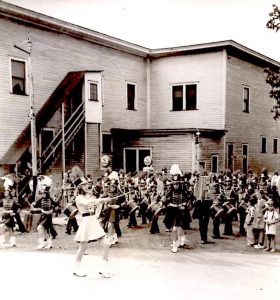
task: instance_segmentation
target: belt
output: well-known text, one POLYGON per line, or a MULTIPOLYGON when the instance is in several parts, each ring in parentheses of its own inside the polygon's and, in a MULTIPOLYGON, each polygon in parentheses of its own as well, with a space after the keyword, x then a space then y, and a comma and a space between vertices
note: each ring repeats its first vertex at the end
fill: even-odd
POLYGON ((84 213, 83 212, 82 217, 85 217, 95 215, 93 212, 89 212, 88 213, 84 213))

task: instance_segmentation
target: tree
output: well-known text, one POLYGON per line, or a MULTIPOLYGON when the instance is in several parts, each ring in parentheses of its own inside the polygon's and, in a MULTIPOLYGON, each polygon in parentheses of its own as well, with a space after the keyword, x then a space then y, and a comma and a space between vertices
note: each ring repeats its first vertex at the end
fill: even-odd
MULTIPOLYGON (((275 67, 273 68, 269 68, 265 69, 265 73, 267 74, 266 81, 271 87, 270 96, 273 100, 274 98, 274 103, 272 111, 274 114, 274 119, 277 121, 280 116, 280 68, 275 67)), ((278 6, 277 5, 273 5, 273 10, 270 14, 269 12, 269 17, 270 17, 266 25, 267 28, 277 31, 280 30, 280 10, 278 6)))

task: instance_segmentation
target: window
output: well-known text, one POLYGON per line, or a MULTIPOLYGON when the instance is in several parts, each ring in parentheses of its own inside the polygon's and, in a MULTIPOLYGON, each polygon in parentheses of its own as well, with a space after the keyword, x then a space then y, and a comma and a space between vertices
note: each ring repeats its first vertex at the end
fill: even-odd
POLYGON ((266 137, 262 137, 261 140, 261 153, 266 153, 267 151, 267 141, 266 137))
POLYGON ((186 85, 186 98, 185 96, 186 102, 186 110, 192 110, 196 109, 197 93, 197 86, 195 85, 186 85))
POLYGON ((127 83, 127 109, 130 110, 136 110, 136 85, 131 83, 127 83))
POLYGON ((102 153, 110 153, 112 152, 111 145, 111 134, 102 134, 102 153))
POLYGON ((124 166, 125 172, 127 172, 142 171, 145 166, 144 162, 144 158, 147 156, 151 156, 151 151, 150 149, 132 148, 125 148, 124 151, 124 166))
POLYGON ((228 160, 227 169, 228 169, 232 171, 233 171, 234 163, 234 148, 232 144, 228 144, 227 147, 228 145, 227 149, 228 147, 228 157, 227 162, 228 160))
POLYGON ((273 140, 273 154, 277 154, 278 152, 278 140, 279 139, 275 138, 273 140))
POLYGON ((175 111, 189 110, 193 110, 197 109, 197 85, 195 84, 190 84, 186 85, 180 85, 172 86, 172 110, 175 111))
POLYGON ((244 174, 247 174, 248 170, 248 146, 247 144, 243 144, 242 147, 242 170, 244 174))
POLYGON ((90 82, 89 85, 89 100, 94 101, 98 101, 98 84, 96 83, 90 82))
POLYGON ((172 96, 173 100, 173 105, 172 109, 175 111, 179 111, 183 110, 183 86, 173 86, 172 96))
POLYGON ((211 172, 214 173, 218 173, 218 155, 212 155, 211 158, 211 172))
POLYGON ((26 95, 26 62, 22 60, 11 59, 11 84, 12 92, 13 94, 22 95, 26 95))
POLYGON ((249 113, 250 103, 250 91, 248 87, 244 87, 243 90, 243 112, 249 113))

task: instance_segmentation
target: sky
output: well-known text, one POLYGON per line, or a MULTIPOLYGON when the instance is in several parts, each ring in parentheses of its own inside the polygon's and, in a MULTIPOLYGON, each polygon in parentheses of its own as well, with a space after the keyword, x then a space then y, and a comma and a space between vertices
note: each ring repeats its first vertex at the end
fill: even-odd
POLYGON ((280 62, 280 33, 265 27, 274 3, 280 6, 280 0, 161 0, 4 0, 7 2, 69 22, 87 28, 145 47, 153 49, 191 45, 226 40, 233 40, 245 46, 280 62))

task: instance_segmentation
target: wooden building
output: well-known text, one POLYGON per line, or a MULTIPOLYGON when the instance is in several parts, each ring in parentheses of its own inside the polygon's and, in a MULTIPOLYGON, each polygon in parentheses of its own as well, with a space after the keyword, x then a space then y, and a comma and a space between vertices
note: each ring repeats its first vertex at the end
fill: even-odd
POLYGON ((264 166, 271 172, 279 168, 279 124, 274 121, 271 113, 272 101, 269 96, 270 86, 266 84, 264 70, 268 66, 280 66, 278 62, 230 40, 189 46, 160 49, 149 49, 100 33, 9 4, 0 2, 0 96, 0 153, 1 175, 13 170, 26 175, 31 160, 30 113, 30 100, 34 100, 38 164, 39 172, 61 174, 77 162, 86 172, 95 176, 102 170, 101 157, 107 154, 111 159, 112 167, 128 171, 143 170, 144 157, 148 155, 152 157, 154 169, 168 168, 175 163, 184 171, 193 171, 201 168, 213 172, 227 169, 259 172, 264 166))

